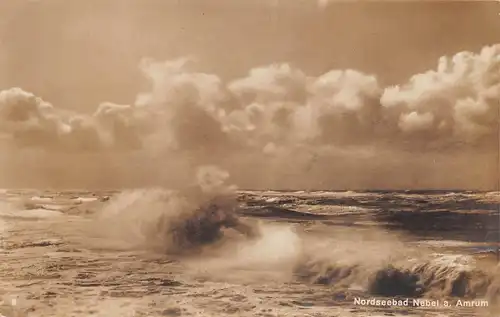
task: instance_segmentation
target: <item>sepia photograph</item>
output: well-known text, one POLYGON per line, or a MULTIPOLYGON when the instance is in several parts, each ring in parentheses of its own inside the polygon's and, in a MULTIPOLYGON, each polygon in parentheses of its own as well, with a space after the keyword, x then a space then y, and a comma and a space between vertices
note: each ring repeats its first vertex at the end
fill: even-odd
POLYGON ((0 5, 0 317, 383 317, 484 317, 500 315, 500 1, 215 0, 1 0, 0 5))

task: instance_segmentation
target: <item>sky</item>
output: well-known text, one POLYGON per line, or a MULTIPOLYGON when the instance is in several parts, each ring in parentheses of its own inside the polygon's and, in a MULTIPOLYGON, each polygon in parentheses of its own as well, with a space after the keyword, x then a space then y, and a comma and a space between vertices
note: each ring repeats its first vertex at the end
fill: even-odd
MULTIPOLYGON (((228 84, 250 75, 252 69, 283 63, 311 77, 319 78, 333 70, 352 70, 362 73, 363 89, 342 84, 342 98, 357 99, 352 94, 362 93, 387 105, 404 102, 409 109, 414 106, 404 94, 370 92, 365 89, 382 90, 411 83, 412 76, 436 69, 441 56, 452 56, 465 50, 479 55, 484 46, 492 46, 500 42, 500 6, 494 2, 411 2, 407 1, 369 2, 334 2, 320 7, 316 1, 298 0, 294 1, 192 0, 179 1, 78 0, 14 1, 0 2, 0 91, 17 87, 38 97, 63 112, 95 117, 96 108, 105 101, 117 105, 134 105, 142 92, 148 91, 153 97, 157 95, 158 77, 153 74, 160 68, 144 67, 144 61, 163 61, 190 58, 196 72, 215 75, 219 81, 228 84), (369 89, 369 76, 376 77, 376 85, 369 89)), ((300 142, 294 137, 284 143, 275 134, 264 141, 262 135, 245 137, 245 142, 263 142, 261 148, 287 149, 271 158, 255 158, 255 151, 222 148, 219 156, 229 159, 224 163, 204 152, 176 152, 177 160, 196 156, 195 164, 220 164, 229 171, 240 187, 307 188, 455 188, 496 189, 498 182, 497 142, 490 138, 483 142, 464 137, 460 140, 432 142, 441 137, 433 132, 406 138, 402 133, 438 117, 439 102, 454 103, 453 117, 456 121, 475 110, 464 110, 461 93, 453 92, 453 101, 439 95, 420 108, 431 107, 432 118, 421 112, 397 112, 401 137, 389 138, 387 133, 373 141, 370 136, 379 132, 354 129, 351 122, 324 116, 313 124, 322 125, 323 141, 309 139, 305 143, 319 143, 315 150, 308 150, 309 158, 297 162, 286 158, 299 149, 294 146, 300 142), (455 141, 471 145, 463 147, 449 146, 455 141)), ((17 158, 26 156, 26 146, 17 144, 10 130, 10 142, 3 158, 4 176, 0 183, 6 186, 140 186, 165 181, 156 179, 155 168, 163 168, 165 160, 171 162, 168 152, 145 157, 123 160, 123 152, 85 153, 72 150, 80 159, 44 146, 32 154, 34 158, 22 163, 17 158), (97 157, 91 164, 82 159, 86 155, 97 157), (86 175, 73 171, 78 166, 86 168, 86 175), (50 167, 39 163, 38 157, 51 162, 50 167), (79 163, 61 164, 69 159, 79 163)), ((486 86, 489 108, 500 98, 499 76, 488 75, 491 80, 486 86)), ((240 96, 242 87, 231 89, 231 96, 238 95, 240 105, 277 103, 262 97, 249 101, 240 96)), ((437 94, 431 86, 413 85, 413 95, 437 94)), ((492 66, 486 71, 480 66, 471 66, 480 74, 498 72, 498 66, 492 66)), ((485 91, 478 89, 465 95, 484 100, 485 91)), ((499 49, 493 50, 492 56, 483 55, 498 65, 499 49)), ((315 98, 326 93, 316 92, 306 103, 324 104, 315 98)), ((302 134, 304 126, 288 131, 287 135, 302 134)), ((260 83, 269 86, 269 78, 260 83)), ((489 128, 499 123, 487 122, 489 128)), ((363 112, 368 117, 377 115, 363 112)))

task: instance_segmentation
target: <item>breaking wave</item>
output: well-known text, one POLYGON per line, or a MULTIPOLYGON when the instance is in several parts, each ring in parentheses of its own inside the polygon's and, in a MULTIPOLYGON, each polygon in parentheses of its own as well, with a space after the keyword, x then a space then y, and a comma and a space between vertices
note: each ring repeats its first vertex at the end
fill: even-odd
POLYGON ((100 237, 118 244, 125 248, 145 248, 167 253, 195 253, 202 248, 216 244, 224 238, 223 228, 235 229, 248 236, 252 237, 258 234, 258 229, 240 220, 235 211, 238 205, 233 188, 224 184, 226 175, 223 171, 212 166, 205 166, 198 169, 196 176, 196 183, 185 187, 180 190, 168 190, 161 188, 132 190, 123 192, 109 200, 95 216, 92 226, 93 233, 100 237))
MULTIPOLYGON (((107 243, 114 248, 136 248, 194 260, 199 270, 209 271, 210 278, 233 278, 257 281, 265 274, 267 279, 283 279, 309 284, 317 284, 331 288, 333 293, 344 295, 356 290, 379 296, 425 298, 488 298, 493 304, 500 294, 497 266, 473 256, 436 254, 430 249, 406 245, 401 237, 376 227, 363 232, 335 230, 321 233, 309 233, 298 227, 288 224, 270 224, 254 223, 240 217, 240 206, 228 186, 213 180, 179 191, 167 191, 163 189, 130 191, 121 193, 107 202, 92 223, 93 233, 100 233, 99 247, 107 243), (236 229, 243 222, 245 230, 240 231, 241 235, 229 234, 226 229, 236 229), (217 210, 225 210, 223 215, 215 215, 210 204, 217 210), (224 224, 224 217, 230 218, 232 222, 224 224)), ((212 173, 220 174, 220 170, 210 167, 212 173)))
POLYGON ((463 298, 487 298, 491 300, 496 300, 500 294, 496 268, 489 271, 480 270, 470 263, 470 259, 463 256, 456 256, 436 255, 432 258, 421 260, 410 259, 380 266, 372 266, 367 263, 342 264, 341 260, 334 262, 324 262, 315 260, 300 264, 295 270, 301 280, 316 284, 327 285, 339 290, 346 290, 358 285, 371 294, 382 296, 390 296, 440 298, 458 297, 463 298))

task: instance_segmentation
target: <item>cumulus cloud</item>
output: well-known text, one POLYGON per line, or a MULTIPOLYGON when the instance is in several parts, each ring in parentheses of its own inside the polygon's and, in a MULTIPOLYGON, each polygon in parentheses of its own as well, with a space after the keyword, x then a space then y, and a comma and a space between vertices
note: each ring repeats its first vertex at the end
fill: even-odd
POLYGON ((389 112, 397 113, 398 124, 402 131, 402 137, 417 133, 424 133, 430 138, 444 142, 465 143, 472 146, 481 144, 486 147, 491 146, 497 136, 499 100, 500 96, 500 44, 483 48, 479 54, 468 52, 460 52, 450 58, 445 56, 440 59, 436 69, 412 77, 407 84, 386 88, 381 98, 381 105, 389 112))
POLYGON ((119 105, 107 102, 100 104, 93 115, 76 114, 54 107, 49 103, 34 95, 19 88, 12 88, 0 92, 0 113, 1 131, 14 147, 36 147, 53 151, 102 151, 108 149, 129 149, 140 148, 140 119, 133 107, 124 105, 119 105))
POLYGON ((176 171, 206 164, 220 165, 248 178, 257 172, 271 174, 281 169, 309 168, 311 162, 336 157, 369 157, 385 151, 400 151, 420 153, 424 151, 490 151, 496 148, 500 94, 500 45, 484 47, 479 53, 461 52, 451 57, 441 57, 435 69, 411 77, 407 83, 383 88, 374 75, 355 70, 332 70, 317 77, 310 76, 292 65, 284 63, 255 67, 246 76, 225 82, 217 75, 194 71, 192 60, 188 58, 163 62, 145 58, 139 66, 149 83, 149 90, 139 94, 133 105, 122 105, 106 102, 99 104, 93 114, 78 114, 56 107, 19 87, 0 91, 0 132, 5 144, 19 151, 36 148, 55 157, 55 153, 105 155, 108 161, 121 162, 121 174, 132 175, 132 162, 159 168, 154 174, 172 178, 176 171))

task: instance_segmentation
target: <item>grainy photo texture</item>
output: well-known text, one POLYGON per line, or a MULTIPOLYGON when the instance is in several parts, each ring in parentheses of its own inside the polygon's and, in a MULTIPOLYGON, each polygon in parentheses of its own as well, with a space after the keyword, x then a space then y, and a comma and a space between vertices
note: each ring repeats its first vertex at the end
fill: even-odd
POLYGON ((89 317, 222 316, 263 317, 494 316, 500 313, 499 231, 500 92, 500 5, 492 1, 456 1, 175 0, 0 0, 0 188, 0 317, 89 317))

